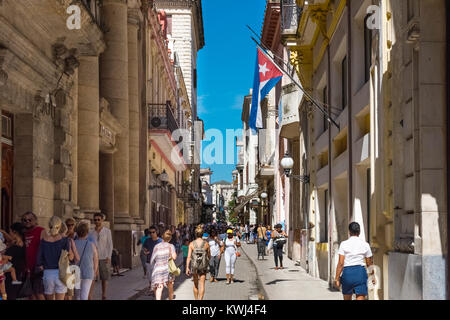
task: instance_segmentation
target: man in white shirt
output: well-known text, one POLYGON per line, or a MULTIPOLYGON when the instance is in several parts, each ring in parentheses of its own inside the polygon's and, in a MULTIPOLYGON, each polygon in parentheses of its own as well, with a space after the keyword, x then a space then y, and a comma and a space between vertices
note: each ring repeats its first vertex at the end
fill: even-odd
POLYGON ((352 300, 352 295, 356 294, 356 300, 364 300, 368 293, 367 280, 368 278, 365 266, 368 267, 373 264, 373 257, 370 246, 369 244, 359 237, 360 233, 360 226, 356 221, 349 224, 349 230, 350 238, 342 242, 339 248, 339 261, 336 270, 336 279, 335 277, 336 286, 339 287, 342 283, 342 292, 344 296, 344 300, 352 300))
POLYGON ((207 241, 210 247, 211 256, 210 261, 210 282, 218 282, 217 278, 218 274, 221 257, 221 256, 223 252, 223 243, 217 235, 217 231, 213 228, 210 232, 210 236, 208 237, 207 241))
MULTIPOLYGON (((94 219, 95 229, 89 233, 88 239, 92 241, 96 246, 98 251, 99 267, 99 276, 102 283, 102 300, 106 300, 106 292, 107 282, 111 277, 111 258, 113 249, 113 245, 111 233, 110 229, 103 226, 104 218, 103 213, 94 213, 94 219)), ((93 288, 95 282, 93 282, 90 293, 90 297, 92 292, 93 288)))

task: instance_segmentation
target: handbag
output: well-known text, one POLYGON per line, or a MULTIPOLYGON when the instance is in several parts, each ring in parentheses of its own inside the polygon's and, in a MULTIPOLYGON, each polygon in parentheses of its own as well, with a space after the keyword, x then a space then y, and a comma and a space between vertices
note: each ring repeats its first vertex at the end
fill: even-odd
POLYGON ((59 278, 63 284, 67 286, 67 285, 69 278, 72 274, 70 268, 70 263, 68 255, 69 253, 66 249, 62 249, 58 265, 59 273, 59 278))
POLYGON ((287 241, 286 238, 283 236, 276 238, 275 243, 277 246, 281 246, 286 244, 287 241))
POLYGON ((28 271, 27 274, 23 284, 20 290, 17 295, 17 298, 21 299, 22 298, 27 298, 33 295, 33 292, 31 280, 31 275, 28 271))
MULTIPOLYGON (((172 257, 170 257, 168 262, 169 272, 169 273, 174 276, 178 276, 182 273, 181 272, 180 268, 177 267, 172 257)), ((170 251, 171 253, 171 250, 170 251)))

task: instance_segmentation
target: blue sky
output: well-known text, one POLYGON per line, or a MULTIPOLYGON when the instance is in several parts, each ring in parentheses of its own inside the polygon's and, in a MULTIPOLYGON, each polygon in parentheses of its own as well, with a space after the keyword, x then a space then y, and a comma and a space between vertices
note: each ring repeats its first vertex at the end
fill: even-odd
MULTIPOLYGON (((242 129, 241 114, 244 96, 249 94, 249 89, 253 86, 254 69, 256 54, 256 44, 250 39, 251 32, 246 28, 247 24, 260 34, 263 22, 266 0, 244 0, 236 1, 202 0, 205 37, 205 47, 198 53, 198 115, 204 121, 205 129, 219 129, 225 138, 225 129, 242 129)), ((222 180, 232 181, 231 173, 236 165, 220 165, 214 164, 210 165, 202 163, 201 168, 210 167, 213 172, 212 183, 222 180)), ((207 147, 212 142, 204 141, 203 148, 207 147)), ((223 155, 225 162, 225 149, 223 155)))

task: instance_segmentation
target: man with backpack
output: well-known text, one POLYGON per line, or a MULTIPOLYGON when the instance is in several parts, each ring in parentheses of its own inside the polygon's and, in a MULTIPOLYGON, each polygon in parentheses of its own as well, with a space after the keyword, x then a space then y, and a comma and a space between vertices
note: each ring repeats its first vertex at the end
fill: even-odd
POLYGON ((188 276, 193 275, 194 283, 194 288, 193 288, 195 300, 203 300, 204 295, 205 291, 205 286, 206 274, 209 268, 209 261, 211 257, 210 247, 207 241, 203 240, 202 237, 204 232, 202 226, 198 226, 195 230, 195 240, 192 241, 189 246, 189 250, 186 265, 186 273, 188 276))

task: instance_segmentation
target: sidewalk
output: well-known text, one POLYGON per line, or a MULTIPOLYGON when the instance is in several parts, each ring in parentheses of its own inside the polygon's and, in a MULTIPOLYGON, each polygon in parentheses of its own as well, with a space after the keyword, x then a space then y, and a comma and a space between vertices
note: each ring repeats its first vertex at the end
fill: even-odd
MULTIPOLYGON (((224 257, 220 263, 219 274, 217 278, 220 281, 212 283, 208 281, 210 277, 209 273, 207 277, 204 300, 248 300, 258 296, 258 289, 256 271, 252 263, 244 253, 242 256, 238 258, 235 268, 235 283, 228 285, 226 284, 225 265, 224 257)), ((193 300, 193 288, 194 284, 191 277, 187 277, 183 272, 179 277, 176 278, 174 285, 174 296, 175 300, 193 300)), ((141 300, 155 300, 154 296, 148 296, 144 291, 142 293, 132 299, 141 300)), ((164 300, 168 300, 168 291, 164 289, 162 299, 164 300)))
POLYGON ((322 279, 311 277, 303 268, 296 266, 294 262, 285 255, 283 255, 283 270, 275 270, 274 258, 272 253, 263 260, 257 260, 257 249, 256 244, 248 244, 242 242, 242 249, 256 267, 259 279, 264 289, 267 300, 343 300, 342 293, 335 291, 331 291, 328 287, 328 283, 322 279))
MULTIPOLYGON (((143 268, 141 265, 120 273, 124 276, 112 276, 110 281, 108 281, 107 288, 107 300, 126 300, 135 299, 146 293, 144 291, 148 288, 149 284, 147 277, 144 278, 143 268)), ((93 293, 93 300, 101 300, 101 281, 96 281, 93 293)), ((180 252, 175 263, 179 266, 183 263, 182 253, 180 252)))
MULTIPOLYGON (((144 273, 142 267, 140 266, 121 273, 124 276, 112 276, 110 281, 108 281, 107 288, 107 300, 127 300, 134 296, 143 290, 148 287, 148 280, 143 278, 144 273)), ((101 281, 96 281, 93 293, 93 300, 101 300, 101 288, 102 286, 101 281)))

